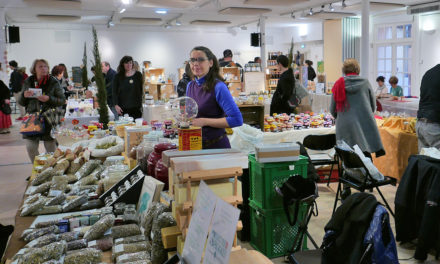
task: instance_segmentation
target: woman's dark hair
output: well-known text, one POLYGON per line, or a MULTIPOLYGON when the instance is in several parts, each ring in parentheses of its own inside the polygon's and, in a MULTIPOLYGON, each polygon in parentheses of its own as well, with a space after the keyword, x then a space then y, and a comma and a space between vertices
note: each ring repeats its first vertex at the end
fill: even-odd
POLYGON ((62 66, 58 65, 56 66, 55 66, 52 68, 51 75, 55 77, 56 77, 61 73, 62 73, 64 69, 63 68, 62 66))
POLYGON ((383 76, 378 76, 376 80, 376 82, 382 81, 380 82, 385 82, 385 77, 383 76))
POLYGON ((203 86, 203 90, 208 91, 212 91, 210 90, 214 89, 215 85, 218 80, 223 81, 224 81, 223 77, 220 74, 219 68, 220 69, 218 61, 215 55, 207 48, 203 46, 196 46, 191 50, 191 54, 194 51, 200 51, 204 52, 208 59, 213 61, 213 65, 210 67, 209 72, 205 75, 206 81, 203 86))
POLYGON ((61 63, 57 66, 61 66, 63 69, 63 77, 66 79, 70 78, 69 77, 67 71, 66 65, 62 63, 61 63))
POLYGON ((280 63, 283 67, 288 68, 288 62, 289 62, 288 58, 284 55, 280 55, 276 58, 278 59, 276 60, 279 65, 280 63))
POLYGON ((309 60, 306 60, 305 62, 308 66, 312 66, 313 64, 313 62, 309 60))
POLYGON ((187 62, 185 66, 185 73, 190 79, 194 79, 192 78, 194 77, 192 72, 191 69, 189 62, 187 62))
POLYGON ((122 57, 117 68, 117 74, 119 77, 120 78, 124 78, 126 73, 126 71, 125 73, 124 63, 127 63, 131 61, 133 62, 133 58, 131 56, 127 56, 127 55, 123 57, 122 57))

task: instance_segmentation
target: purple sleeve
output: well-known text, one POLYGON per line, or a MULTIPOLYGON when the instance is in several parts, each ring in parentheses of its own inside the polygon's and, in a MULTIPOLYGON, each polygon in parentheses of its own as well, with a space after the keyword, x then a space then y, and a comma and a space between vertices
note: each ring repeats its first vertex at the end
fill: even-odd
POLYGON ((243 120, 242 115, 238 107, 234 101, 230 92, 225 83, 221 82, 217 82, 215 86, 215 93, 216 99, 218 103, 225 113, 226 115, 226 120, 230 128, 240 126, 243 124, 243 120))

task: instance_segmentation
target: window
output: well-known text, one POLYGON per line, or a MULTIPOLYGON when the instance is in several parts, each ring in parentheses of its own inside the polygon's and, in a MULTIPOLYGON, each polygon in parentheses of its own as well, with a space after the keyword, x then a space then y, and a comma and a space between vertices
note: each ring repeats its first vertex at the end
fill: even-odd
POLYGON ((388 82, 389 78, 394 75, 399 79, 398 85, 402 87, 405 96, 411 95, 411 91, 412 77, 411 73, 412 69, 412 24, 397 24, 393 25, 380 25, 376 27, 376 37, 375 50, 376 68, 375 70, 376 76, 384 76, 386 79, 386 85, 390 90, 390 86, 388 82))

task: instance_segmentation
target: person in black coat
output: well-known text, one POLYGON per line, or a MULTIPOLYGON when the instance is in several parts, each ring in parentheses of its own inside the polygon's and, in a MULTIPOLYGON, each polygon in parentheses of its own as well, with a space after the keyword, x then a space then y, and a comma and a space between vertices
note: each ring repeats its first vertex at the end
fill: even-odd
POLYGON ((288 63, 288 59, 285 55, 281 55, 277 57, 277 65, 278 69, 281 73, 280 79, 279 79, 275 93, 273 94, 272 101, 270 107, 270 115, 273 115, 275 113, 279 114, 283 113, 290 114, 294 112, 294 109, 289 106, 288 101, 293 92, 295 85, 295 80, 293 70, 289 67, 288 63))
POLYGON ((10 133, 9 129, 12 125, 11 117, 10 113, 4 113, 2 109, 3 109, 3 105, 6 105, 6 108, 10 103, 10 91, 8 87, 6 86, 2 80, 0 80, 0 134, 3 134, 10 133))
MULTIPOLYGON (((24 78, 23 74, 21 74, 18 68, 18 63, 14 60, 13 60, 9 62, 10 69, 11 67, 12 72, 10 76, 9 86, 12 91, 16 101, 18 101, 18 99, 22 89, 22 84, 24 80, 23 78, 24 78)), ((25 115, 25 108, 22 106, 18 106, 20 112, 20 116, 15 120, 17 121, 21 121, 25 115)))
POLYGON ((178 97, 186 96, 186 89, 189 82, 193 79, 193 75, 191 71, 190 64, 188 63, 187 62, 185 68, 185 72, 182 77, 177 86, 177 91, 178 97))
POLYGON ((118 114, 114 106, 113 101, 112 89, 113 83, 114 78, 117 74, 115 70, 111 68, 110 64, 106 61, 105 61, 103 62, 102 63, 102 71, 105 77, 105 81, 107 94, 107 103, 109 107, 113 113, 115 117, 115 120, 118 120, 118 114))
POLYGON ((316 73, 312 66, 313 64, 313 62, 309 60, 306 60, 305 63, 306 64, 308 68, 307 67, 308 71, 308 79, 309 81, 313 81, 316 77, 316 73))

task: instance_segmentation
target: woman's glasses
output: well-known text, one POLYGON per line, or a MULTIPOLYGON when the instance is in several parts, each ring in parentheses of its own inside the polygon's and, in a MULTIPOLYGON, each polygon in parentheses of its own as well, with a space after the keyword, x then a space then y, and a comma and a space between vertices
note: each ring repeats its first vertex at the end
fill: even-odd
POLYGON ((197 58, 190 58, 189 61, 192 65, 193 64, 196 62, 201 63, 209 59, 205 57, 199 57, 197 58))

